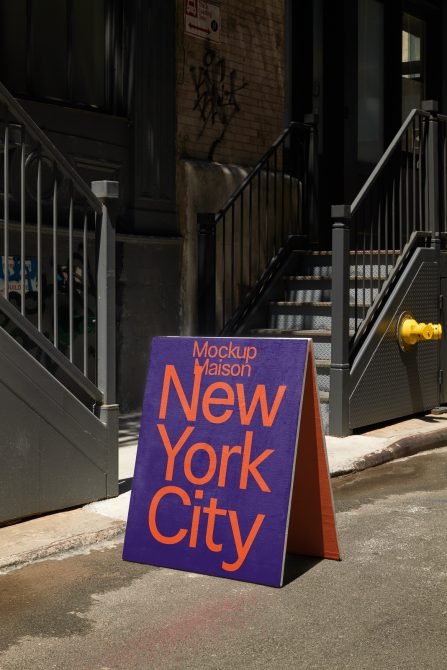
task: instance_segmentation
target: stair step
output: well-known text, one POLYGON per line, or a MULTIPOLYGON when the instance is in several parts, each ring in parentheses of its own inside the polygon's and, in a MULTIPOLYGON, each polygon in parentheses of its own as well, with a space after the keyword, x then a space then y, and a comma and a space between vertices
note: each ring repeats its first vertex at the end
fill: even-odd
MULTIPOLYGON (((289 282, 314 282, 331 283, 331 277, 326 276, 312 275, 287 275, 283 278, 289 282)), ((365 278, 360 275, 355 276, 350 276, 350 283, 358 282, 362 282, 365 278)), ((371 281, 374 283, 378 283, 379 279, 378 277, 374 277, 367 280, 368 282, 371 281)), ((383 281, 386 277, 385 276, 381 278, 383 281)))
MULTIPOLYGON (((317 330, 285 328, 266 328, 262 329, 251 330, 251 335, 255 337, 273 337, 296 338, 312 338, 314 353, 316 359, 324 359, 329 360, 331 357, 331 330, 317 330)), ((350 331, 350 335, 354 335, 354 331, 350 331)))
MULTIPOLYGON (((391 267, 399 255, 398 251, 375 250, 371 251, 366 250, 365 252, 350 252, 350 276, 359 280, 369 280, 371 276, 385 280, 391 271, 391 267)), ((330 278, 332 274, 332 251, 325 251, 321 252, 311 251, 298 252, 297 261, 301 267, 300 276, 308 277, 317 276, 330 278)))
MULTIPOLYGON (((363 249, 358 251, 352 250, 349 251, 350 256, 360 256, 364 255, 368 256, 373 255, 379 255, 397 256, 402 252, 398 249, 391 250, 393 249, 384 250, 386 249, 365 249, 363 252, 363 249)), ((324 256, 322 257, 332 256, 333 254, 332 250, 298 250, 294 252, 296 254, 313 257, 318 256, 324 256)))
POLYGON ((315 362, 317 370, 320 369, 330 368, 331 364, 331 363, 330 359, 315 359, 315 362))
MULTIPOLYGON (((367 284, 373 280, 382 282, 386 280, 392 269, 391 265, 387 266, 384 264, 373 264, 372 267, 369 263, 364 265, 364 272, 360 265, 350 265, 349 277, 351 282, 357 281, 357 285, 364 282, 367 284), (371 268, 372 270, 372 278, 371 275, 371 268)), ((306 278, 306 281, 317 280, 325 280, 330 281, 332 278, 332 264, 314 263, 313 265, 303 268, 303 275, 299 275, 306 278)))
MULTIPOLYGON (((275 307, 280 308, 297 309, 302 307, 309 308, 314 308, 331 309, 332 305, 332 301, 275 301, 270 303, 270 307, 273 308, 275 307)), ((352 309, 358 308, 356 309, 363 308, 368 309, 371 305, 371 303, 350 302, 349 307, 352 309)))
POLYGON ((261 329, 252 330, 251 333, 253 336, 268 337, 278 337, 301 338, 322 338, 330 340, 331 336, 331 330, 301 330, 281 328, 265 328, 261 329))
POLYGON ((302 307, 310 307, 331 308, 332 303, 328 301, 280 301, 270 302, 270 306, 273 307, 297 308, 302 307))
MULTIPOLYGON (((278 304, 274 303, 270 304, 270 312, 269 327, 274 329, 325 331, 330 331, 332 326, 332 303, 322 303, 305 304, 293 302, 287 303, 283 302, 278 304)), ((369 306, 358 306, 357 315, 356 314, 355 305, 351 305, 349 311, 349 328, 354 329, 365 316, 369 306)))
POLYGON ((319 398, 321 403, 329 403, 329 393, 324 391, 320 391, 319 394, 319 398))
MULTIPOLYGON (((284 292, 286 293, 284 302, 313 303, 330 303, 332 298, 332 290, 331 283, 325 284, 321 283, 310 286, 308 283, 304 284, 296 284, 290 283, 284 292)), ((370 286, 366 287, 352 285, 349 289, 349 299, 353 304, 357 296, 358 304, 369 303, 377 297, 379 290, 378 286, 371 288, 370 286)))

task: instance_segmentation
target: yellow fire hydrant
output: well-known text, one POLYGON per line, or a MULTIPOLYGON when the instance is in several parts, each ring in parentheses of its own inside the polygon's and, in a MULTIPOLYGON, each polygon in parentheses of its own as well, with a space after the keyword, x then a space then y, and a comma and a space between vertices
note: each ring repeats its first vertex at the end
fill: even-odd
POLYGON ((409 351, 417 342, 433 340, 438 342, 442 337, 442 324, 424 323, 418 323, 410 313, 404 313, 400 318, 398 324, 398 336, 399 344, 402 350, 409 351))

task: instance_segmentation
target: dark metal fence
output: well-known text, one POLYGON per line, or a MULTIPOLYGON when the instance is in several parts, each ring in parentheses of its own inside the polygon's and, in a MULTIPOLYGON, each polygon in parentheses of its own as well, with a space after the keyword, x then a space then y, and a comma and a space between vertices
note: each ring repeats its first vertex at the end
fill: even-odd
POLYGON ((198 280, 198 309, 199 331, 204 334, 213 334, 233 329, 244 304, 250 297, 267 266, 285 245, 290 236, 312 233, 311 223, 316 219, 316 130, 314 125, 293 122, 276 140, 217 214, 198 214, 198 253, 199 257, 198 280))
POLYGON ((429 244, 431 237, 447 231, 447 213, 446 138, 447 118, 437 114, 437 103, 428 100, 420 111, 413 109, 352 204, 332 207, 334 222, 333 230, 332 331, 331 396, 331 435, 347 435, 347 419, 350 364, 378 308, 385 298, 402 263, 402 259, 410 255, 414 247, 429 244), (372 305, 367 304, 375 286, 378 290, 372 305), (350 293, 354 297, 350 305, 350 293))
POLYGON ((114 259, 114 229, 105 202, 111 197, 117 197, 117 184, 113 182, 96 182, 97 197, 60 152, 37 126, 4 86, 0 84, 0 145, 3 156, 1 174, 3 218, 0 222, 0 325, 36 357, 87 404, 114 404, 114 334, 115 330, 114 259))

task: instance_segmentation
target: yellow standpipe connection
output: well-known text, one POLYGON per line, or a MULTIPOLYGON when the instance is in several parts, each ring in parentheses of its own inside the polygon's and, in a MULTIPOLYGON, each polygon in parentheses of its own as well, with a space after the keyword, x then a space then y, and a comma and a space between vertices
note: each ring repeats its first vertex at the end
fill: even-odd
POLYGON ((438 342, 442 337, 442 324, 424 323, 418 323, 410 313, 405 313, 401 315, 398 324, 398 339, 400 347, 404 351, 409 351, 417 342, 433 340, 438 342))

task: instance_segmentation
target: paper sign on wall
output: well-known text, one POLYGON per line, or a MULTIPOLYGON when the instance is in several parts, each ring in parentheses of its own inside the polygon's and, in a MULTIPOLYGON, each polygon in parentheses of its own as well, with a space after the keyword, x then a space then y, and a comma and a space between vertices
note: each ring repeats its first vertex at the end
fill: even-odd
POLYGON ((321 423, 312 342, 306 339, 205 338, 160 337, 153 340, 123 557, 127 560, 275 586, 283 585, 285 552, 339 559, 332 495, 321 423))
MULTIPOLYGON (((8 273, 8 291, 13 292, 20 293, 22 289, 22 261, 21 256, 9 256, 7 265, 8 271, 5 270, 5 257, 0 255, 0 293, 4 292, 5 277, 8 273)), ((37 257, 32 256, 25 259, 25 293, 37 292, 37 257)))
POLYGON ((212 2, 205 0, 185 0, 185 33, 201 39, 205 39, 214 42, 220 42, 220 7, 212 2))

